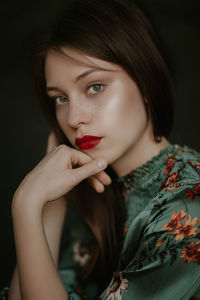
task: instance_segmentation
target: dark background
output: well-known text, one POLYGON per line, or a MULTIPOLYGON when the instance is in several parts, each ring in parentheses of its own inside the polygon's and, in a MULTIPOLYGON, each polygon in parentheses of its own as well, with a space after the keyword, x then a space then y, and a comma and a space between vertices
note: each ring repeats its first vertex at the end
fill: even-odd
MULTIPOLYGON (((31 2, 13 1, 1 2, 0 9, 1 55, 1 87, 0 91, 1 99, 1 182, 1 202, 0 215, 1 241, 0 265, 1 275, 0 288, 9 284, 15 263, 15 249, 13 235, 11 212, 11 203, 14 192, 26 174, 32 170, 45 154, 46 141, 50 129, 43 117, 37 104, 31 84, 31 79, 29 67, 29 58, 32 45, 43 29, 54 21, 57 16, 61 13, 67 0, 43 1, 36 0, 31 2)), ((199 95, 200 77, 200 0, 138 0, 135 1, 152 23, 155 30, 160 39, 164 57, 171 75, 175 94, 175 118, 173 131, 169 139, 170 143, 185 144, 200 152, 199 124, 200 112, 200 99, 199 95)))

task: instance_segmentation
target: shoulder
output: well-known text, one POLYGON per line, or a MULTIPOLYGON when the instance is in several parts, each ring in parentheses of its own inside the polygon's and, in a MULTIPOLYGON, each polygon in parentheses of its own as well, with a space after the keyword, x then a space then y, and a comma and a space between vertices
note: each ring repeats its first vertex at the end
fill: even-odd
POLYGON ((190 148, 187 146, 179 147, 181 146, 176 145, 176 153, 172 154, 168 153, 168 157, 166 161, 164 172, 166 176, 164 181, 162 182, 158 193, 153 202, 160 200, 161 201, 165 199, 170 199, 175 197, 183 191, 187 191, 185 190, 190 188, 191 194, 190 198, 192 198, 192 189, 194 189, 193 198, 198 194, 200 194, 200 153, 195 150, 190 148))
POLYGON ((175 161, 169 163, 173 166, 169 172, 169 173, 165 180, 162 184, 159 192, 156 197, 152 200, 151 205, 147 210, 148 214, 147 221, 144 228, 143 235, 144 239, 149 243, 149 251, 152 251, 161 256, 161 260, 167 256, 171 263, 175 262, 177 257, 182 261, 189 263, 190 261, 194 263, 199 264, 200 259, 199 255, 200 251, 200 172, 200 155, 197 151, 193 150, 188 147, 183 148, 179 147, 176 155, 175 156, 167 158, 175 161))
POLYGON ((200 219, 200 153, 195 150, 190 148, 186 146, 181 147, 177 145, 177 147, 175 155, 168 154, 168 159, 166 160, 165 171, 166 176, 165 180, 161 184, 160 189, 157 195, 152 200, 148 208, 149 213, 148 224, 155 223, 156 221, 157 226, 161 229, 166 223, 178 216, 182 221, 185 217, 188 220, 194 218, 200 219))

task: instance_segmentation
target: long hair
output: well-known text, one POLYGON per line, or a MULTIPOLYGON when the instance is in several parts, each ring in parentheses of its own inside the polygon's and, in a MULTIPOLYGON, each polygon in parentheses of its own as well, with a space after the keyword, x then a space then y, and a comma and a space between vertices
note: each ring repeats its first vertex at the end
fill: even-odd
MULTIPOLYGON (((155 141, 160 142, 160 136, 169 137, 173 124, 173 99, 172 88, 169 74, 159 48, 159 43, 149 22, 140 10, 129 0, 73 0, 65 9, 62 17, 57 20, 50 30, 38 43, 35 49, 32 62, 33 68, 33 78, 36 95, 42 110, 52 129, 56 134, 60 143, 73 147, 58 124, 55 114, 55 104, 50 100, 45 90, 45 84, 44 67, 46 54, 52 48, 60 53, 62 47, 69 46, 81 51, 86 54, 106 61, 118 64, 125 70, 138 86, 142 96, 148 100, 155 141)), ((85 280, 91 276, 104 283, 110 279, 117 265, 123 241, 123 228, 126 216, 125 207, 122 194, 122 189, 113 179, 111 185, 100 195, 91 189, 88 181, 84 180, 79 186, 79 198, 73 203, 90 228, 96 239, 91 258, 81 274, 81 280, 85 280), (84 201, 80 200, 84 194, 84 201)), ((110 166, 105 170, 114 179, 116 175, 110 166)))

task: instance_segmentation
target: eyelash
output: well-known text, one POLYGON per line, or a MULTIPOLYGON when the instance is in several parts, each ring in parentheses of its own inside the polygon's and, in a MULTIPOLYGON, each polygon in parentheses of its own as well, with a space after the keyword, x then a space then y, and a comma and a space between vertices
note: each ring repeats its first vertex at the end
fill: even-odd
MULTIPOLYGON (((92 83, 87 86, 86 90, 88 91, 92 86, 99 85, 102 87, 106 86, 101 82, 94 82, 96 83, 92 83)), ((93 94, 95 94, 99 93, 103 90, 100 91, 93 94)))
MULTIPOLYGON (((98 92, 91 94, 93 95, 100 94, 98 93, 102 92, 102 91, 104 87, 106 85, 101 82, 95 82, 90 84, 86 87, 86 91, 90 91, 89 90, 92 86, 99 85, 103 88, 98 92)), ((58 98, 62 98, 60 97, 67 98, 63 96, 56 96, 51 98, 55 101, 56 106, 57 105, 62 105, 60 104, 56 104, 56 99, 58 98)), ((64 104, 66 103, 65 101, 64 104)))

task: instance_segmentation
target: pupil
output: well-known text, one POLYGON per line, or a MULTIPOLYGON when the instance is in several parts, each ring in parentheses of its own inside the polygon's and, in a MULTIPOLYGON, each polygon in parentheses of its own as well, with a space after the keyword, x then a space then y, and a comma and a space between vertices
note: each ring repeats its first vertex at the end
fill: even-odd
POLYGON ((62 97, 60 98, 61 102, 64 102, 66 100, 64 99, 66 98, 62 97))
POLYGON ((95 91, 99 91, 100 87, 100 86, 101 85, 98 84, 94 85, 94 87, 95 91))

